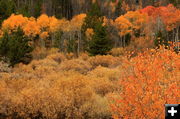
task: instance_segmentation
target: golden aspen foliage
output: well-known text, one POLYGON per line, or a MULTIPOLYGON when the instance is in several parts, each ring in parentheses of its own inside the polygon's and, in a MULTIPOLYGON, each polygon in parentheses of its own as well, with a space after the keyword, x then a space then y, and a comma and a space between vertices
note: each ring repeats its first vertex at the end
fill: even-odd
POLYGON ((49 27, 49 31, 53 33, 59 30, 61 26, 61 24, 60 20, 56 18, 53 16, 49 18, 50 22, 49 27))
POLYGON ((132 28, 136 30, 138 30, 144 26, 145 26, 145 25, 148 21, 148 15, 146 14, 141 13, 138 11, 131 11, 127 12, 124 16, 132 25, 132 28))
POLYGON ((2 26, 2 30, 7 30, 12 31, 17 30, 20 26, 20 28, 24 27, 24 25, 28 22, 28 18, 26 17, 21 16, 23 15, 18 15, 12 14, 9 18, 3 21, 2 26))
POLYGON ((63 18, 64 19, 60 19, 58 22, 60 23, 58 23, 60 27, 60 30, 64 32, 68 30, 64 30, 66 29, 67 26, 68 28, 69 22, 69 21, 63 18))
POLYGON ((62 25, 62 28, 61 28, 63 32, 69 32, 71 30, 70 21, 65 19, 64 19, 60 21, 62 25))
POLYGON ((24 34, 29 37, 34 37, 40 34, 40 28, 38 24, 37 23, 35 18, 31 17, 32 18, 29 18, 27 22, 23 27, 24 34))
POLYGON ((74 16, 70 22, 71 22, 71 26, 73 27, 71 30, 75 29, 73 30, 77 31, 81 30, 81 28, 83 24, 84 20, 86 16, 86 14, 80 14, 75 16, 74 16))
POLYGON ((40 38, 45 39, 49 37, 49 33, 46 31, 45 31, 40 34, 40 38))
POLYGON ((88 40, 91 40, 94 33, 94 30, 91 28, 87 28, 86 32, 85 33, 88 40))
POLYGON ((49 30, 50 23, 50 19, 49 18, 46 14, 43 14, 37 18, 37 24, 39 25, 42 32, 45 30, 45 31, 48 30, 49 30))
POLYGON ((132 28, 133 26, 131 22, 123 16, 118 17, 115 21, 115 25, 117 28, 119 32, 119 35, 122 36, 123 36, 127 34, 132 32, 132 28))
POLYGON ((114 25, 114 21, 112 19, 108 19, 108 18, 104 16, 103 19, 103 26, 114 25))

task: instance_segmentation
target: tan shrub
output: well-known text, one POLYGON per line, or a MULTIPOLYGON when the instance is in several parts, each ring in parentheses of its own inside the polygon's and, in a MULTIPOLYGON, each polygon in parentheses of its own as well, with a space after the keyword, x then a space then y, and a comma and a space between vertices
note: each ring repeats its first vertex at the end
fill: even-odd
POLYGON ((67 58, 63 55, 65 54, 60 53, 56 53, 54 54, 48 55, 47 58, 50 59, 54 60, 55 61, 60 64, 60 63, 66 59, 67 58))
POLYGON ((73 59, 75 56, 75 54, 73 53, 66 53, 65 55, 68 60, 73 59))
POLYGON ((98 66, 109 67, 115 67, 121 63, 119 58, 118 57, 114 57, 110 55, 106 55, 102 56, 98 55, 99 56, 90 57, 88 60, 88 61, 94 68, 98 66))
POLYGON ((1 97, 0 104, 0 113, 5 115, 10 118, 40 118, 55 119, 60 118, 73 119, 71 118, 77 119, 81 119, 87 117, 93 119, 99 119, 103 117, 111 117, 108 108, 108 103, 106 98, 104 96, 103 98, 95 94, 90 86, 88 81, 85 76, 81 75, 72 75, 68 77, 59 77, 59 79, 53 80, 46 79, 40 80, 34 79, 30 80, 20 79, 4 80, 0 80, 0 99, 1 97))
POLYGON ((48 48, 42 47, 37 47, 33 50, 32 55, 34 60, 44 59, 45 58, 49 55, 58 53, 58 49, 56 48, 46 49, 48 48))
POLYGON ((87 62, 80 59, 71 59, 73 60, 68 60, 61 63, 60 67, 61 69, 66 71, 71 70, 77 71, 84 74, 85 73, 86 73, 91 70, 91 65, 87 62))
POLYGON ((113 56, 117 56, 126 55, 127 53, 125 48, 114 48, 108 53, 113 56))
POLYGON ((93 88, 96 93, 102 96, 104 96, 109 93, 113 92, 118 89, 115 88, 117 88, 116 85, 113 85, 115 84, 108 79, 106 78, 98 78, 92 77, 90 84, 92 88, 93 88))
POLYGON ((0 72, 11 72, 12 68, 10 68, 8 64, 2 61, 0 61, 0 72))
POLYGON ((89 57, 90 56, 86 53, 81 53, 79 57, 81 59, 87 61, 89 57))
POLYGON ((109 105, 108 98, 99 96, 100 95, 94 95, 93 98, 93 100, 86 103, 81 107, 82 112, 87 115, 83 115, 84 118, 87 119, 107 119, 111 118, 111 114, 109 110, 109 105))
POLYGON ((119 78, 121 74, 119 68, 110 68, 99 66, 97 67, 93 70, 88 73, 88 76, 91 76, 101 78, 106 78, 112 81, 116 81, 120 79, 119 78))

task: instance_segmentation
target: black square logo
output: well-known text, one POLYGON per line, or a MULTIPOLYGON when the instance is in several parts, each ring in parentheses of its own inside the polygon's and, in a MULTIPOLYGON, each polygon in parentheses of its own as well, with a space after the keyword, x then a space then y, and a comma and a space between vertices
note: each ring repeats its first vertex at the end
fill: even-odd
POLYGON ((165 104, 165 119, 180 119, 180 104, 165 104))

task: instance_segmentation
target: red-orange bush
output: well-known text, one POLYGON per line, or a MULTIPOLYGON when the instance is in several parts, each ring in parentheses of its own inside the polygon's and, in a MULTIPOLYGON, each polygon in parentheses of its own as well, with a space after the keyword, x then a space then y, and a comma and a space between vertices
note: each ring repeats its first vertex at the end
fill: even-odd
POLYGON ((136 57, 132 58, 125 66, 124 73, 124 78, 120 80, 120 84, 118 84, 122 87, 122 91, 119 94, 119 98, 114 97, 113 99, 114 103, 113 103, 111 108, 113 113, 113 117, 116 119, 156 119, 156 118, 160 119, 164 119, 164 104, 179 104, 180 92, 179 87, 180 77, 178 74, 180 71, 180 62, 179 64, 180 55, 173 52, 162 48, 158 50, 151 50, 140 54, 136 57))

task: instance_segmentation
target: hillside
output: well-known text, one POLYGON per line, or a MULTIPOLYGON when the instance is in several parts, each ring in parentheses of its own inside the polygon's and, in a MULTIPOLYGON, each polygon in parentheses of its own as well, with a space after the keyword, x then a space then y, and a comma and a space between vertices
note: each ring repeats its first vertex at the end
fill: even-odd
POLYGON ((165 119, 164 104, 180 104, 180 93, 179 87, 180 77, 179 73, 180 71, 180 12, 178 0, 118 0, 19 0, 0 0, 0 99, 0 119, 165 119))

